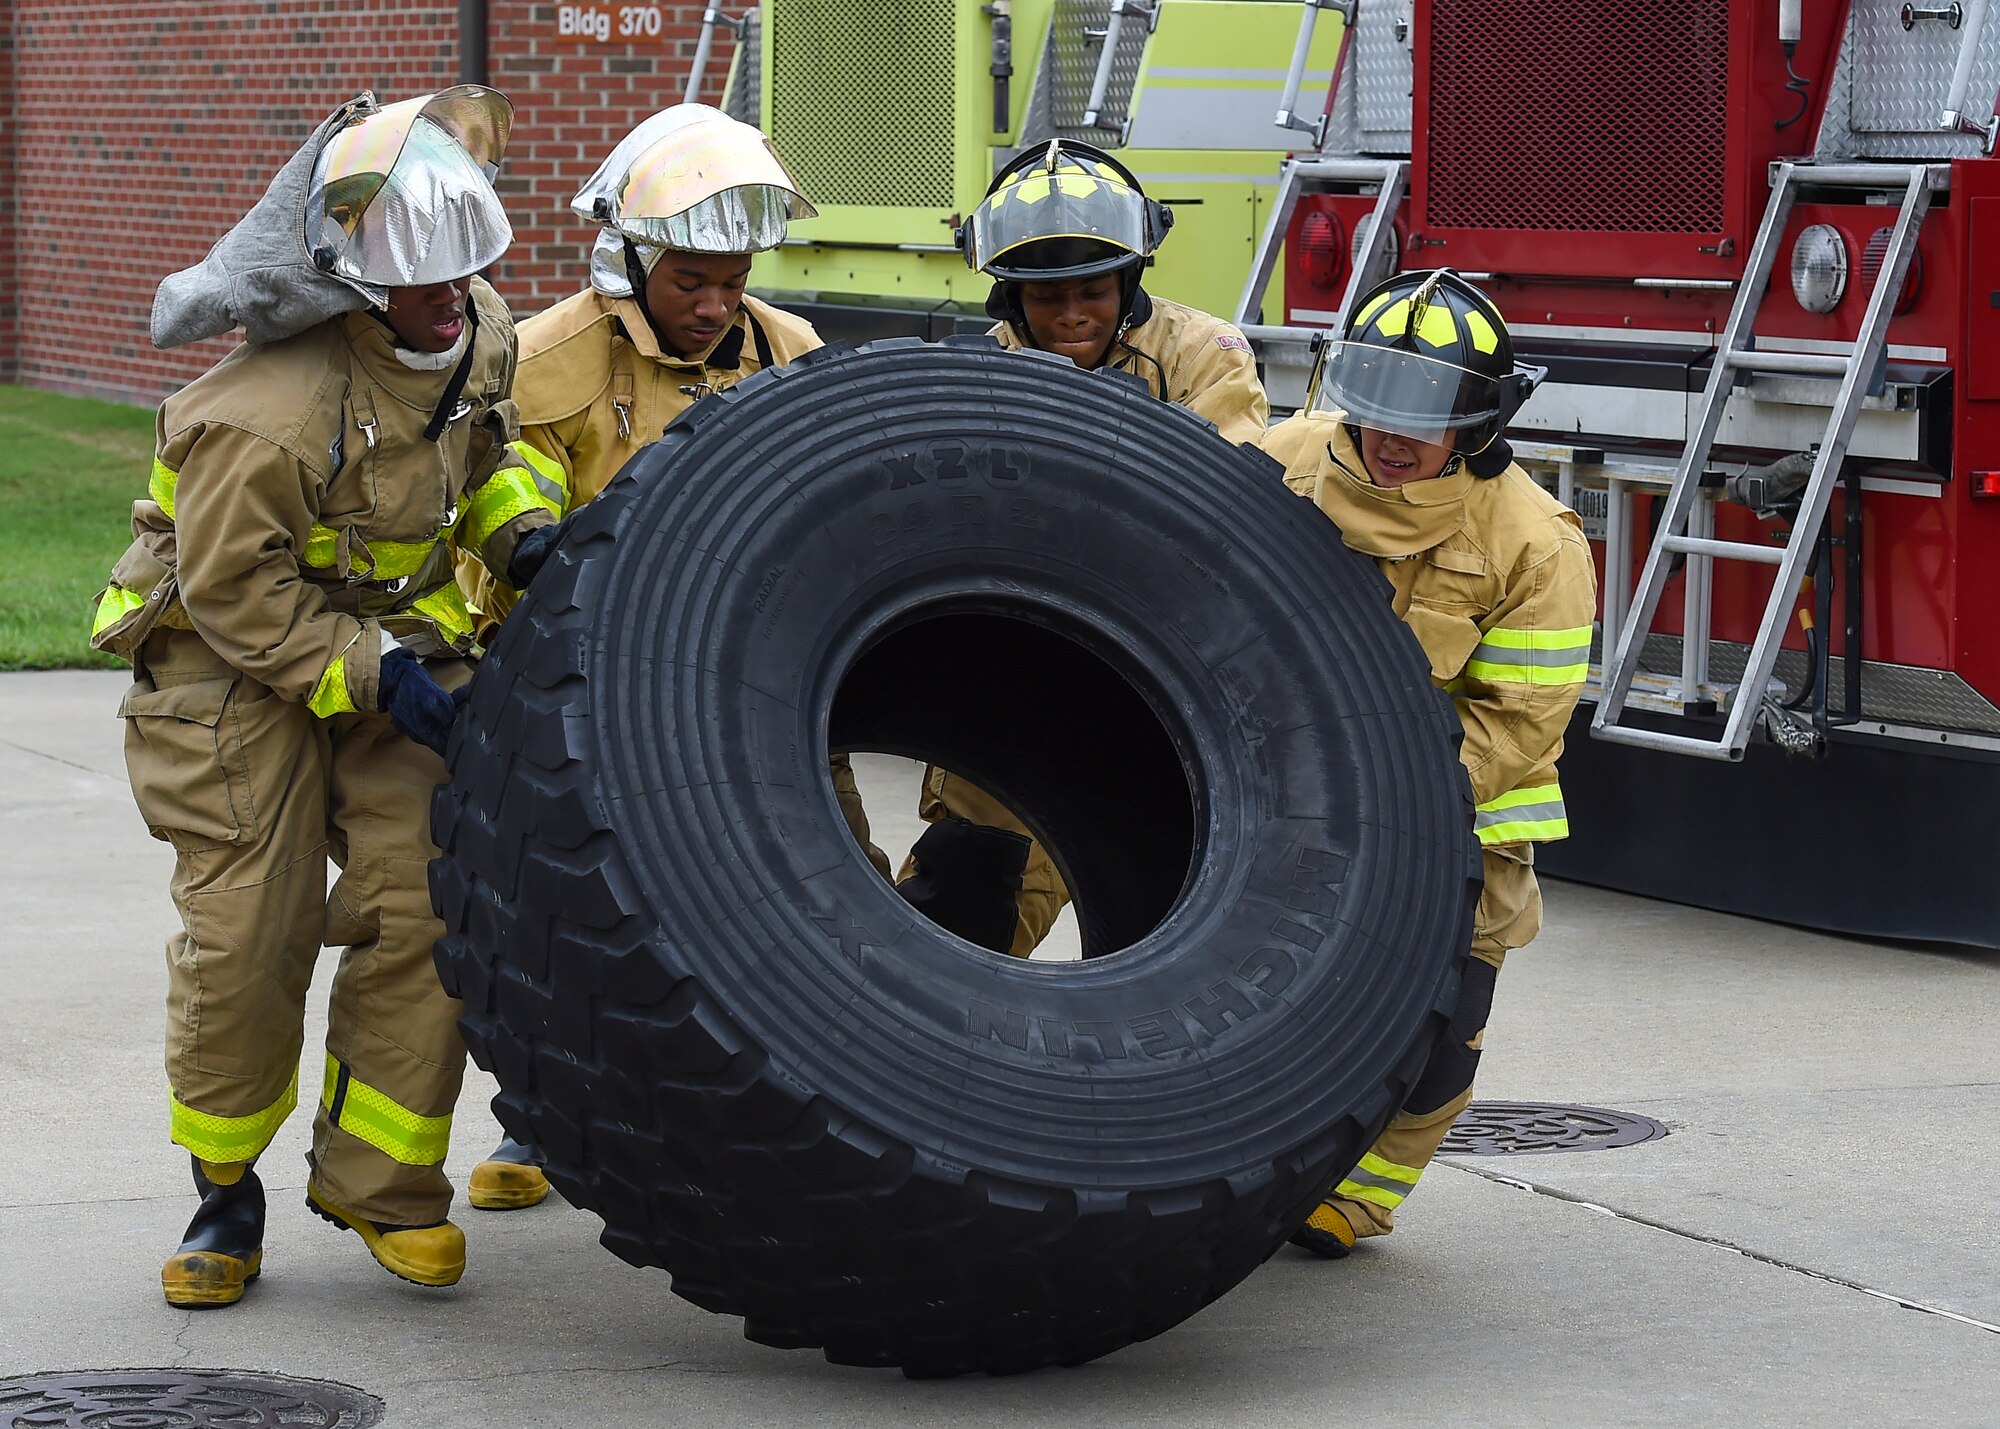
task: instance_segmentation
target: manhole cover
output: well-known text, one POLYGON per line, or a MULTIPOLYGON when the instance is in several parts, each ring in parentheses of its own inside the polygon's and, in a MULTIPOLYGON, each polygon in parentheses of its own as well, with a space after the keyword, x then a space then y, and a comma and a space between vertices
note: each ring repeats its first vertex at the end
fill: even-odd
POLYGON ((385 1407, 374 1395, 337 1383, 252 1372, 185 1369, 173 1370, 71 1371, 0 1380, 0 1424, 21 1429, 216 1429, 367 1429, 380 1423, 385 1407))
POLYGON ((1544 1103, 1480 1102, 1471 1104, 1455 1122, 1441 1146, 1439 1154, 1482 1156, 1584 1151, 1631 1145, 1664 1137, 1668 1133, 1664 1124, 1645 1116, 1594 1107, 1544 1103))

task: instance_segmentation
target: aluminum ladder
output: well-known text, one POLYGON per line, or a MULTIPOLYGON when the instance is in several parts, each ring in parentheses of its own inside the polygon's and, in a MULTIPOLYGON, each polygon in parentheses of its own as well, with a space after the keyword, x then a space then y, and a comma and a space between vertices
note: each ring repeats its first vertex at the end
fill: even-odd
MULTIPOLYGON (((1699 420, 1682 455, 1629 612, 1616 634, 1616 653, 1605 670, 1591 734, 1616 743, 1722 760, 1741 759, 1760 716, 1789 616, 1800 594, 1862 404, 1886 354, 1887 329, 1933 194, 1949 184, 1948 164, 1817 163, 1774 163, 1773 188, 1701 400, 1699 420), (1841 192, 1854 201, 1901 192, 1901 205, 1857 335, 1849 351, 1833 353, 1759 350, 1751 324, 1764 296, 1789 216, 1802 188, 1841 192), (1738 377, 1761 373, 1841 379, 1796 516, 1783 547, 1712 538, 1713 507, 1699 495, 1719 427, 1738 377), (1719 738, 1646 729, 1619 722, 1641 673, 1640 658, 1676 556, 1686 557, 1681 701, 1699 701, 1708 678, 1713 562, 1721 558, 1775 566, 1776 576, 1719 738)), ((1623 573, 1607 571, 1607 581, 1623 579, 1623 573)))
POLYGON ((1380 271, 1395 241, 1395 219, 1407 186, 1408 160, 1401 159, 1303 157, 1286 159, 1282 167, 1278 195, 1258 246, 1256 259, 1236 306, 1234 322, 1253 336, 1262 331, 1283 332, 1282 324, 1258 324, 1258 312, 1275 271, 1278 256, 1300 197, 1310 186, 1331 183, 1380 185, 1366 240, 1354 260, 1331 331, 1337 336, 1348 312, 1380 271))

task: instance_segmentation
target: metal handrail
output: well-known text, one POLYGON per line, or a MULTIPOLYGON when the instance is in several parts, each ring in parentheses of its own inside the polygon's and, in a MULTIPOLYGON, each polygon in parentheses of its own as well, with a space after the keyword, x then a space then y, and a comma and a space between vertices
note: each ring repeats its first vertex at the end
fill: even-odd
POLYGON ((1116 127, 1123 129, 1123 119, 1115 127, 1102 124, 1102 113, 1126 17, 1131 14, 1145 20, 1149 34, 1156 28, 1159 16, 1158 4, 1149 5, 1140 0, 1112 0, 1105 31, 1085 30, 1086 36, 1101 40, 1101 50, 1090 93, 1082 118, 1084 125, 1093 128, 1116 127))
POLYGON ((1301 22, 1275 122, 1279 128, 1302 131, 1310 135, 1315 149, 1323 148, 1329 115, 1324 114, 1316 120, 1302 119, 1297 114, 1298 101, 1320 10, 1334 10, 1341 14, 1344 26, 1351 28, 1359 0, 1304 0, 1301 22))

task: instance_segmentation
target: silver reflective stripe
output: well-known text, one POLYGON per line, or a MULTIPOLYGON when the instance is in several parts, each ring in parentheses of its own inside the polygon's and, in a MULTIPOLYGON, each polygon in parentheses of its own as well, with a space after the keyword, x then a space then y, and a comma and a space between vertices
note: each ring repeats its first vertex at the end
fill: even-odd
POLYGON ((1475 817, 1475 830, 1506 824, 1521 822, 1539 823, 1566 819, 1566 807, 1561 798, 1550 802, 1516 805, 1495 810, 1478 810, 1475 817))
POLYGON ((1352 1185, 1384 1191, 1405 1198, 1414 1188, 1415 1182, 1402 1181, 1368 1172, 1357 1167, 1344 1178, 1342 1185, 1352 1185))
POLYGON ((1590 651, 1588 644, 1560 649, 1528 649, 1490 644, 1482 641, 1475 649, 1470 659, 1497 664, 1550 667, 1571 666, 1588 662, 1590 651))
POLYGON ((538 491, 560 511, 566 501, 566 494, 561 485, 549 479, 531 467, 523 467, 529 472, 538 491))

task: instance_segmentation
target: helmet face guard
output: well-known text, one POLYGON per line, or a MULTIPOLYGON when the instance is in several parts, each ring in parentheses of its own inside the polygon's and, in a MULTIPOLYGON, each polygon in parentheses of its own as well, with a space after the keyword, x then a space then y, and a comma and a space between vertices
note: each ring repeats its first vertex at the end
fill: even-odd
POLYGON ((1173 219, 1166 207, 1146 197, 1130 170, 1109 155, 1089 145, 1054 139, 1049 145, 1026 151, 1000 172, 957 236, 968 265, 1002 282, 1054 281, 1086 277, 1141 264, 1158 247, 1173 219))
POLYGON ((1320 347, 1308 391, 1307 410, 1343 414, 1350 423, 1434 444, 1449 442, 1458 454, 1471 458, 1492 446, 1535 386, 1542 369, 1516 367, 1504 321, 1490 299, 1448 269, 1395 275, 1359 300, 1341 338, 1320 347))
POLYGON ((359 109, 356 120, 330 135, 315 163, 306 209, 306 246, 316 268, 374 295, 384 288, 422 286, 464 278, 496 262, 512 242, 512 230, 491 182, 511 129, 511 105, 498 92, 478 86, 461 86, 379 109, 359 109))
POLYGON ((1469 456, 1491 444, 1504 424, 1502 384, 1498 380, 1441 359, 1360 342, 1336 341, 1324 346, 1313 374, 1309 411, 1343 411, 1350 422, 1433 444, 1452 436, 1454 449, 1469 456))
POLYGON ((783 243, 791 220, 815 217, 817 213, 762 132, 707 105, 682 104, 661 111, 640 124, 618 144, 572 201, 572 209, 584 218, 644 247, 716 254, 747 254, 765 250, 783 243))

